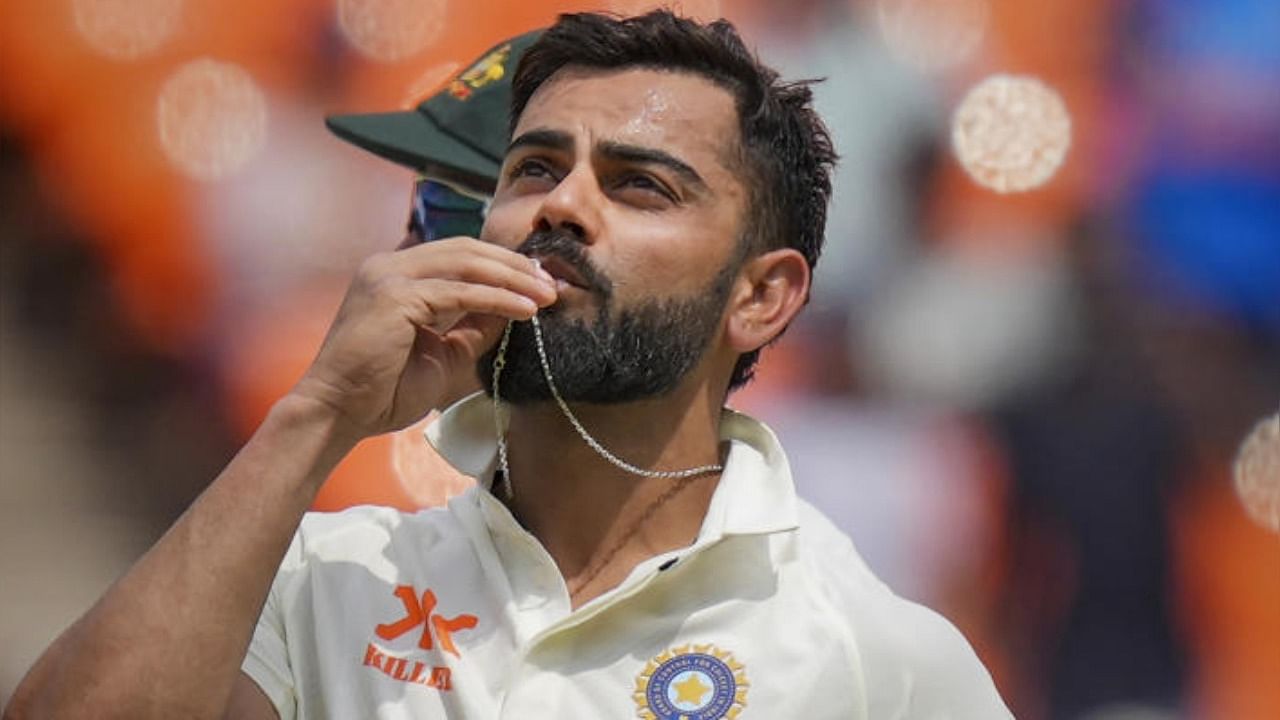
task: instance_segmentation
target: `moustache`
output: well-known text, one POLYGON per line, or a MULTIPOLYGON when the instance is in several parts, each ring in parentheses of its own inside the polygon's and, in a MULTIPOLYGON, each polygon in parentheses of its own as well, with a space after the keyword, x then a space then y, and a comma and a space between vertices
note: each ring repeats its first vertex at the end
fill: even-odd
POLYGON ((582 279, 585 289, 597 295, 607 302, 612 297, 613 283, 587 256, 581 241, 574 233, 562 228, 552 228, 544 230, 535 230, 516 248, 516 252, 535 258, 556 258, 572 268, 582 279))

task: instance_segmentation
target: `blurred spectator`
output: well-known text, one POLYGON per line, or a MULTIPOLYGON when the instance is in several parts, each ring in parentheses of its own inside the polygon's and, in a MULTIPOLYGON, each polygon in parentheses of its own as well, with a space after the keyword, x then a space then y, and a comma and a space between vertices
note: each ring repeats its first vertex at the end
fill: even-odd
POLYGON ((1169 413, 1133 340, 1133 307, 1121 288, 1111 235, 1087 226, 1074 238, 1075 274, 1085 340, 1069 375, 1006 402, 991 417, 1007 457, 1013 482, 1009 504, 1009 577, 1002 606, 1016 666, 1025 674, 1019 686, 1032 695, 1024 698, 1021 717, 1078 718, 1110 708, 1140 708, 1173 716, 1183 700, 1185 651, 1174 624, 1172 566, 1167 510, 1175 495, 1182 448, 1169 413))

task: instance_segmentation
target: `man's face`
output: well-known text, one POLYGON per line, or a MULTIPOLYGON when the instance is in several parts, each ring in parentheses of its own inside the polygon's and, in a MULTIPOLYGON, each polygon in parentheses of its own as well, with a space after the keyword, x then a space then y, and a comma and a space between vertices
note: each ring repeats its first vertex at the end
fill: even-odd
MULTIPOLYGON (((540 315, 554 379, 567 399, 594 402, 622 402, 666 393, 696 364, 716 334, 739 259, 745 189, 734 168, 738 134, 736 111, 731 94, 697 75, 649 70, 593 71, 567 67, 545 83, 531 99, 517 124, 482 238, 536 257, 559 281, 559 301, 540 315)), ((517 402, 546 399, 547 393, 529 324, 521 323, 514 328, 502 385, 502 396, 517 402)), ((479 365, 482 381, 491 382, 492 353, 479 365)))

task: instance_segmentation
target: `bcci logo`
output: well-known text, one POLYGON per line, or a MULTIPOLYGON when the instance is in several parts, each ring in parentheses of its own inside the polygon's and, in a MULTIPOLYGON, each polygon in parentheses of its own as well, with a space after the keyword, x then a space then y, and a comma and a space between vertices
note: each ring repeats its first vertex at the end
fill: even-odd
POLYGON ((647 720, 716 720, 737 718, 745 706, 748 686, 743 665, 735 661, 731 654, 710 645, 686 645, 662 653, 651 660, 637 678, 634 697, 640 718, 647 720))

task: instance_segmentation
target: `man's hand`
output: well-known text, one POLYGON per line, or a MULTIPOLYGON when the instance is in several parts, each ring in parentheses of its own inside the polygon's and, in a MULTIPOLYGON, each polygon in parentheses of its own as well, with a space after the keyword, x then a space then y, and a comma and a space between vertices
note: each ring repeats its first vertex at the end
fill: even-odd
POLYGON ((496 245, 469 238, 451 238, 373 256, 360 267, 313 364, 291 394, 326 404, 364 437, 400 429, 416 421, 439 404, 460 381, 473 382, 477 359, 496 343, 509 319, 526 320, 557 298, 553 279, 532 259, 496 245))

